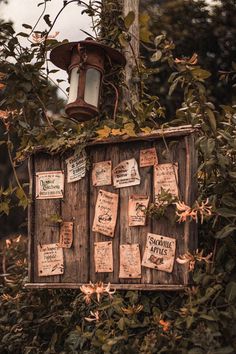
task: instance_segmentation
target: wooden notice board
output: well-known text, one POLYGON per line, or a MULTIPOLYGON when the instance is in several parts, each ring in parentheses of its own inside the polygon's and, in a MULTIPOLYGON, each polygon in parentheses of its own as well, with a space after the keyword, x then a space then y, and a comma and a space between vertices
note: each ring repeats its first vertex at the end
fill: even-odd
MULTIPOLYGON (((178 290, 183 288, 189 283, 188 266, 176 263, 176 258, 188 251, 196 250, 197 238, 196 224, 188 221, 180 224, 175 222, 175 213, 174 208, 170 207, 169 218, 163 217, 158 220, 147 218, 145 226, 129 226, 129 219, 128 212, 130 196, 139 195, 149 197, 149 203, 154 203, 154 166, 140 167, 140 150, 155 148, 159 164, 170 163, 177 163, 178 167, 177 171, 179 199, 191 206, 197 196, 197 156, 194 144, 194 129, 189 126, 154 131, 150 134, 141 134, 136 137, 115 137, 100 141, 91 141, 86 148, 87 159, 89 166, 85 174, 80 180, 67 183, 68 166, 66 162, 75 152, 70 150, 61 155, 50 155, 42 151, 37 151, 30 159, 29 165, 32 197, 32 202, 29 211, 29 283, 25 286, 39 288, 76 288, 90 281, 94 283, 101 281, 105 283, 110 282, 116 289, 166 290, 178 290), (141 263, 143 258, 148 236, 151 234, 163 236, 167 239, 171 237, 176 247, 172 271, 164 271, 138 264, 138 258, 133 277, 129 278, 129 269, 127 274, 126 263, 134 255, 140 254, 141 263), (109 175, 95 181, 93 167, 95 163, 111 161, 112 170, 122 162, 136 159, 140 180, 139 184, 120 188, 115 188, 112 181, 109 182, 109 175), (102 197, 116 194, 118 206, 113 237, 94 231, 94 222, 96 205, 101 189, 103 192, 102 197), (60 243, 60 233, 69 238, 64 240, 67 246, 54 252, 53 273, 41 264, 39 270, 39 260, 48 245, 52 248, 60 243), (39 197, 38 183, 48 183, 44 172, 54 173, 55 181, 55 188, 49 198, 39 197), (63 233, 59 222, 52 221, 55 215, 68 224, 63 226, 63 233), (70 247, 70 238, 73 232, 73 241, 70 247), (62 182, 64 190, 59 190, 62 182), (94 264, 97 256, 99 262, 94 264), (105 247, 104 253, 99 252, 105 247), (105 259, 104 264, 99 264, 105 259)), ((98 216, 98 222, 110 222, 109 217, 105 211, 103 216, 98 216)), ((108 227, 106 232, 113 232, 108 227)))

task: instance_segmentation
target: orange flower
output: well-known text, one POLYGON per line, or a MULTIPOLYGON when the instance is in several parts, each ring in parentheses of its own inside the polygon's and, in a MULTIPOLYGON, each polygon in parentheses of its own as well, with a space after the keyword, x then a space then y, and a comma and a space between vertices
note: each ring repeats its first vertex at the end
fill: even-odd
POLYGON ((93 322, 94 321, 99 322, 100 318, 99 317, 99 311, 94 311, 96 312, 90 311, 90 313, 92 317, 85 317, 85 320, 89 322, 93 322))
POLYGON ((96 294, 98 303, 100 300, 101 294, 106 293, 104 294, 108 294, 111 298, 111 295, 115 293, 115 290, 110 290, 110 283, 109 283, 106 285, 103 284, 103 282, 99 282, 95 284, 94 284, 90 281, 91 282, 87 285, 82 285, 80 288, 81 292, 85 294, 84 299, 87 304, 88 304, 91 302, 91 298, 93 294, 96 294))
POLYGON ((0 90, 2 90, 7 86, 5 84, 1 83, 0 84, 0 90))
POLYGON ((192 65, 196 65, 198 61, 198 55, 195 53, 194 53, 191 58, 187 58, 179 59, 177 58, 174 60, 176 64, 183 64, 192 65))
POLYGON ((36 43, 42 43, 42 42, 46 40, 44 39, 54 39, 59 33, 60 32, 56 32, 52 35, 48 35, 47 38, 45 34, 44 36, 40 33, 34 32, 32 35, 32 40, 36 43))
POLYGON ((121 308, 124 313, 128 315, 131 315, 141 312, 143 308, 143 305, 136 305, 138 306, 133 305, 131 306, 126 307, 128 308, 121 308))
POLYGON ((165 321, 161 319, 159 322, 159 323, 162 327, 163 331, 166 332, 170 330, 170 322, 169 321, 165 321))

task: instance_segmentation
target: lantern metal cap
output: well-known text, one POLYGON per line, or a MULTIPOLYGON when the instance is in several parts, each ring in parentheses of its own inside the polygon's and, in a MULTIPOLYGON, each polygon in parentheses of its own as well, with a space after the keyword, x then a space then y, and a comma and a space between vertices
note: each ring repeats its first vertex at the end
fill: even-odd
POLYGON ((79 44, 82 48, 87 47, 102 48, 109 58, 110 58, 111 62, 124 66, 126 65, 126 60, 123 54, 117 50, 101 43, 97 41, 90 39, 91 38, 84 39, 86 40, 75 42, 70 42, 56 46, 57 47, 53 48, 50 54, 50 60, 51 60, 53 64, 62 69, 67 71, 69 66, 70 66, 71 61, 72 49, 79 44))

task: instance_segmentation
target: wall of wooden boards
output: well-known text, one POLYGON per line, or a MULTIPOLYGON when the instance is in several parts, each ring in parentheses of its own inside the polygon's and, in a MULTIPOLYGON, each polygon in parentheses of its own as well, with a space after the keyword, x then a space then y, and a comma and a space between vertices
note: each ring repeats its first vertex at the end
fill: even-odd
MULTIPOLYGON (((164 217, 159 220, 148 219, 146 226, 134 227, 128 227, 128 196, 134 194, 146 194, 150 196, 150 201, 153 202, 153 166, 143 168, 139 168, 141 179, 140 185, 116 189, 112 186, 93 187, 91 177, 91 169, 87 172, 86 176, 79 181, 70 183, 65 182, 64 199, 41 200, 35 199, 35 173, 45 171, 66 170, 65 159, 72 155, 74 151, 68 151, 62 155, 56 155, 52 156, 43 152, 36 153, 30 160, 30 170, 31 188, 33 201, 29 210, 29 280, 28 287, 76 288, 85 283, 102 281, 106 283, 111 282, 116 288, 125 289, 153 289, 176 290, 183 288, 189 281, 188 267, 175 262, 173 272, 168 273, 148 268, 142 267, 142 279, 119 279, 119 244, 136 243, 140 244, 142 258, 146 242, 147 232, 159 234, 176 238, 177 242, 176 249, 176 257, 196 248, 197 238, 196 224, 188 222, 179 224, 174 221, 174 210, 170 207, 169 218, 164 217), (73 246, 69 249, 64 249, 64 261, 65 267, 63 275, 42 277, 38 276, 37 249, 37 244, 57 243, 59 239, 59 225, 50 221, 50 217, 54 214, 62 215, 63 221, 74 221, 74 237, 73 246), (97 196, 99 188, 119 194, 119 207, 114 239, 92 231, 92 227, 97 196), (113 241, 113 251, 114 273, 95 273, 94 260, 94 241, 113 241)), ((133 158, 138 162, 140 149, 156 147, 159 163, 178 162, 179 170, 178 174, 180 194, 180 199, 190 206, 196 198, 197 192, 197 180, 196 176, 197 164, 197 158, 194 143, 194 135, 192 130, 187 130, 183 133, 171 135, 166 134, 164 142, 163 137, 154 134, 141 138, 121 140, 92 143, 85 149, 91 163, 109 160, 112 161, 113 168, 121 161, 133 158), (170 148, 170 156, 166 150, 165 142, 170 148)))

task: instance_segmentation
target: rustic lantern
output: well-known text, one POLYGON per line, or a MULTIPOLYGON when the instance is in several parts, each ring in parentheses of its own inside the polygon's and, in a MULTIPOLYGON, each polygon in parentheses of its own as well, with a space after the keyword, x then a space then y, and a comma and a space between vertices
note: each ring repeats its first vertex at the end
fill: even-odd
POLYGON ((68 115, 78 121, 83 121, 90 120, 98 114, 99 110, 99 105, 101 90, 101 85, 103 80, 104 70, 105 67, 114 66, 115 64, 124 66, 126 62, 124 56, 118 51, 105 45, 88 38, 86 40, 75 42, 66 43, 58 46, 53 49, 50 54, 51 61, 58 67, 68 72, 69 76, 70 85, 68 101, 65 110, 68 115))

